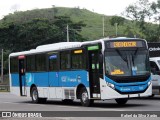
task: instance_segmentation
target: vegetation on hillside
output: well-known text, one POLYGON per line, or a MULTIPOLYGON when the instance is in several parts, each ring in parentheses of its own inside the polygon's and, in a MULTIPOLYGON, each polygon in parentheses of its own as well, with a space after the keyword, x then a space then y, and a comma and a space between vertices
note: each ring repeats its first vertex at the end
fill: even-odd
POLYGON ((139 28, 140 32, 143 34, 145 39, 149 41, 160 41, 160 0, 157 0, 157 2, 149 2, 149 0, 138 0, 136 3, 132 4, 127 7, 125 12, 125 16, 132 20, 135 24, 136 27, 139 28), (154 23, 156 24, 153 24, 154 23))

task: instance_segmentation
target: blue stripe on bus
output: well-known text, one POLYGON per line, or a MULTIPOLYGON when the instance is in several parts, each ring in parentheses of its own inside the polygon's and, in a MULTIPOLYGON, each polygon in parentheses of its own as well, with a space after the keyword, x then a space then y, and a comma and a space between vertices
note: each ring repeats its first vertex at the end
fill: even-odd
POLYGON ((124 83, 118 83, 109 78, 105 76, 106 83, 107 82, 108 82, 115 85, 120 86, 125 86, 138 85, 148 84, 149 81, 151 81, 151 77, 149 77, 146 81, 142 82, 138 82, 124 83))
POLYGON ((58 79, 59 73, 57 72, 51 72, 47 73, 49 74, 49 80, 48 78, 49 83, 48 83, 50 87, 59 87, 60 86, 59 81, 59 77, 58 79))
POLYGON ((81 83, 85 85, 87 87, 89 87, 89 83, 88 78, 87 71, 83 70, 79 71, 69 71, 59 72, 60 86, 69 87, 74 87, 81 83))
POLYGON ((19 74, 18 73, 16 74, 17 73, 12 73, 11 76, 11 80, 12 86, 19 86, 19 74))
POLYGON ((133 92, 144 91, 148 86, 148 84, 145 84, 143 85, 129 86, 115 86, 116 89, 122 92, 133 92))
MULTIPOLYGON (((30 85, 34 84, 39 87, 52 87, 50 86, 55 87, 74 87, 80 84, 80 83, 86 85, 84 86, 89 87, 88 74, 88 72, 84 70, 79 70, 77 71, 70 71, 54 72, 39 72, 27 73, 25 74, 26 86, 32 86, 30 85)), ((19 74, 11 74, 12 86, 19 86, 19 74)))
POLYGON ((31 86, 33 84, 37 85, 39 87, 43 87, 41 86, 46 87, 48 87, 48 72, 36 72, 34 73, 26 73, 26 82, 27 86, 31 86))
POLYGON ((151 77, 150 77, 144 82, 139 82, 125 83, 119 83, 115 82, 109 78, 107 77, 105 77, 106 82, 108 82, 112 84, 114 84, 115 89, 117 89, 119 91, 128 93, 126 92, 134 92, 143 91, 148 87, 148 83, 151 79, 151 77))

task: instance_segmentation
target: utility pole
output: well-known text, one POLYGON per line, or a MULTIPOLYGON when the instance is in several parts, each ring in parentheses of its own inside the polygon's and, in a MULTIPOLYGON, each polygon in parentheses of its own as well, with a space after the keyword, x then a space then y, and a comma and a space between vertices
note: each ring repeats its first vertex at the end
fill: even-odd
POLYGON ((53 20, 54 22, 55 12, 55 5, 52 5, 53 9, 53 20))
POLYGON ((67 42, 69 42, 69 28, 67 23, 67 42))
POLYGON ((102 21, 102 32, 104 38, 104 16, 103 14, 102 21))
POLYGON ((1 53, 2 51, 1 62, 1 83, 3 83, 3 48, 2 50, 1 53))
POLYGON ((116 36, 117 38, 117 27, 118 23, 115 23, 115 24, 116 36))

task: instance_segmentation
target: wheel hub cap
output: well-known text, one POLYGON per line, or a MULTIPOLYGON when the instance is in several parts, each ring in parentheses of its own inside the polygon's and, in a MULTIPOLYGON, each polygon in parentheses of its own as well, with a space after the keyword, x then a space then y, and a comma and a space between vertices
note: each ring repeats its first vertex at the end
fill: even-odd
POLYGON ((83 93, 82 96, 83 103, 84 101, 85 103, 88 99, 88 94, 87 93, 83 93))
POLYGON ((34 90, 33 93, 33 100, 37 100, 38 96, 37 91, 34 90))

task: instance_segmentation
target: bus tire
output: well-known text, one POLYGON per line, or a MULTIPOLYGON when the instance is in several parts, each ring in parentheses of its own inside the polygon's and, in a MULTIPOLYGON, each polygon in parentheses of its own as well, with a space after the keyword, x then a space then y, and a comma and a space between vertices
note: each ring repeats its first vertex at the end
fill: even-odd
POLYGON ((44 98, 39 98, 38 93, 38 91, 36 87, 33 87, 31 91, 31 96, 33 104, 34 103, 46 103, 46 100, 48 99, 44 98))
POLYGON ((39 103, 40 102, 38 94, 38 91, 36 87, 33 87, 31 90, 31 94, 32 102, 35 103, 39 103))
POLYGON ((38 91, 36 87, 33 87, 31 91, 31 96, 33 104, 34 103, 46 103, 47 98, 39 98, 38 93, 38 91))
POLYGON ((129 99, 121 98, 120 99, 116 99, 114 100, 118 103, 116 104, 122 105, 126 104, 128 100, 129 99))
POLYGON ((82 106, 88 107, 92 105, 94 101, 95 100, 89 99, 87 90, 85 90, 87 89, 83 87, 80 92, 80 99, 82 106))

